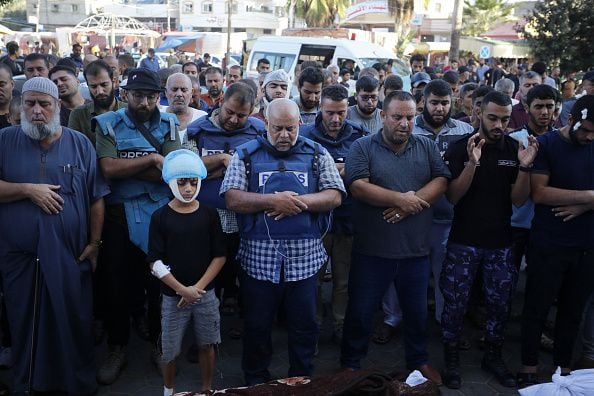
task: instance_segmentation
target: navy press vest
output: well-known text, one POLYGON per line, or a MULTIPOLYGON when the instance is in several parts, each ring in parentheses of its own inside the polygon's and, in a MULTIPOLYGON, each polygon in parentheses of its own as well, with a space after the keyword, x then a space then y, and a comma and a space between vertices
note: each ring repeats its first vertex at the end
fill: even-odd
MULTIPOLYGON (((195 141, 197 151, 201 157, 225 153, 233 155, 237 147, 254 139, 263 132, 263 124, 259 125, 250 119, 243 128, 230 132, 223 131, 212 123, 209 117, 204 116, 197 120, 188 126, 188 139, 195 141)), ((223 177, 220 178, 203 180, 198 197, 199 200, 220 209, 226 209, 225 200, 219 196, 219 192, 223 177)))
MULTIPOLYGON (((300 195, 319 192, 318 188, 319 176, 319 158, 323 153, 323 147, 308 139, 300 137, 288 153, 281 155, 272 147, 264 137, 260 136, 256 139, 237 148, 239 159, 244 161, 248 183, 248 191, 263 194, 271 194, 284 191, 293 191, 300 195)), ((237 214, 241 237, 253 240, 292 240, 321 238, 328 228, 330 213, 314 213, 305 211, 297 215, 277 220, 263 212, 252 214, 237 214)))

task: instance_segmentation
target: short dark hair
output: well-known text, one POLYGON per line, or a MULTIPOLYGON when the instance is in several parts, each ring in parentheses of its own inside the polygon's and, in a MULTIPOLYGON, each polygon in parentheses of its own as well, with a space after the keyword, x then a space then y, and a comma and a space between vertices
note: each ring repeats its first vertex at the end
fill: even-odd
POLYGON ((266 58, 262 58, 258 59, 257 63, 257 67, 261 65, 259 64, 265 64, 270 65, 270 61, 266 58))
POLYGON ((426 62, 426 58, 424 55, 420 54, 414 54, 410 59, 410 63, 412 66, 412 63, 416 61, 420 61, 424 63, 426 62))
POLYGON ((239 65, 233 65, 228 68, 230 69, 237 69, 241 72, 239 73, 242 73, 242 67, 239 65))
POLYGON ((232 98, 236 99, 241 105, 248 104, 252 107, 254 106, 256 98, 254 90, 250 86, 246 84, 241 82, 230 84, 227 88, 224 95, 224 101, 228 101, 232 98))
POLYGON ((15 41, 11 41, 6 44, 6 48, 9 54, 13 55, 17 53, 19 48, 19 44, 15 41))
POLYGON ((558 91, 550 86, 546 84, 541 84, 532 88, 528 93, 526 99, 526 103, 529 107, 533 101, 537 99, 542 100, 552 99, 556 104, 560 99, 560 95, 558 91))
POLYGON ((372 77, 368 76, 363 76, 358 79, 356 83, 356 92, 358 93, 361 91, 366 91, 368 92, 373 91, 379 87, 379 81, 372 77))
POLYGON ((113 78, 113 71, 109 65, 105 61, 98 59, 88 64, 86 68, 84 69, 83 73, 84 79, 88 82, 87 76, 97 76, 103 69, 107 72, 111 81, 113 78))
POLYGON ((217 73, 223 76, 223 72, 222 71, 219 67, 211 66, 205 70, 203 74, 205 75, 210 74, 215 74, 217 73))
POLYGON ((186 68, 186 67, 191 66, 195 66, 198 71, 198 67, 196 63, 191 61, 187 62, 185 62, 182 66, 182 72, 184 72, 186 68))
POLYGON ((5 70, 9 77, 9 79, 12 79, 13 77, 13 75, 11 67, 6 64, 7 63, 1 62, 0 63, 0 70, 5 70))
POLYGON ((416 91, 413 96, 415 96, 414 97, 416 104, 419 104, 424 97, 424 95, 422 91, 416 91))
POLYGON ((314 67, 307 67, 301 71, 299 78, 298 87, 302 87, 305 82, 315 85, 322 84, 324 80, 323 75, 321 71, 314 67))
POLYGON ((210 58, 212 56, 208 53, 204 53, 203 56, 203 58, 208 58, 206 57, 210 58))
POLYGON ((57 65, 50 69, 48 75, 48 76, 51 80, 51 76, 55 73, 59 71, 64 71, 70 74, 76 78, 77 78, 77 75, 75 69, 65 65, 57 65))
POLYGON ((254 93, 254 96, 257 96, 258 88, 258 86, 254 80, 250 78, 244 78, 237 81, 237 83, 241 83, 246 85, 250 87, 254 93))
POLYGON ((348 90, 344 86, 337 84, 333 84, 335 85, 330 85, 324 88, 321 93, 321 102, 325 99, 329 99, 333 101, 338 102, 348 99, 348 90))
POLYGON ((393 74, 392 74, 388 76, 387 76, 384 81, 384 90, 391 90, 393 91, 398 90, 402 90, 403 88, 403 81, 401 77, 397 75, 393 74))
POLYGON ((573 106, 571 110, 571 115, 573 124, 579 121, 582 121, 582 111, 587 108, 587 111, 585 119, 589 121, 594 122, 594 95, 584 95, 577 100, 573 106))
POLYGON ((412 94, 406 91, 399 90, 391 93, 385 98, 383 104, 382 108, 384 109, 388 108, 388 107, 393 100, 402 101, 411 101, 415 103, 416 104, 415 98, 414 98, 412 94))
POLYGON ((481 109, 485 109, 489 103, 494 103, 499 106, 512 106, 511 98, 507 95, 501 92, 494 90, 485 95, 482 101, 481 109))
POLYGON ((494 88, 488 85, 483 85, 474 90, 472 97, 472 101, 473 105, 474 105, 477 99, 477 98, 486 96, 490 92, 494 91, 494 88))
POLYGON ((425 97, 428 98, 432 94, 439 97, 449 96, 451 97, 453 93, 451 88, 449 84, 445 81, 440 79, 436 79, 429 82, 424 88, 423 92, 425 97))
POLYGON ((339 75, 340 76, 342 77, 343 76, 346 74, 352 74, 352 71, 349 69, 344 68, 340 70, 339 75))
POLYGON ((302 70, 308 67, 313 67, 317 69, 321 69, 322 68, 322 64, 321 66, 320 62, 313 60, 306 60, 301 63, 302 70))
POLYGON ((127 68, 132 68, 135 66, 135 62, 133 57, 132 55, 127 53, 122 53, 124 54, 120 54, 117 58, 119 63, 123 63, 126 67, 127 68))
POLYGON ((24 59, 24 64, 28 62, 33 62, 39 60, 43 60, 45 64, 48 69, 50 68, 50 65, 48 57, 46 55, 38 53, 32 53, 27 55, 24 59))
POLYGON ((470 82, 471 83, 466 83, 461 86, 459 90, 459 93, 460 97, 461 97, 468 92, 473 92, 478 88, 478 84, 470 82))
POLYGON ((448 70, 448 71, 444 73, 442 79, 448 83, 451 84, 457 84, 459 81, 459 73, 456 71, 452 70, 448 70))
POLYGON ((72 48, 73 52, 75 48, 81 48, 82 50, 82 45, 81 45, 78 43, 74 43, 72 46, 72 48))

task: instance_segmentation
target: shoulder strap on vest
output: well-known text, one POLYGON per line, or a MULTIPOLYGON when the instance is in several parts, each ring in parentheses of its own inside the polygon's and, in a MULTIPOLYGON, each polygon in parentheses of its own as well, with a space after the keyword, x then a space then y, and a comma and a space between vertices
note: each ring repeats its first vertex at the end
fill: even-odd
POLYGON ((170 131, 170 141, 174 141, 176 140, 177 128, 175 120, 171 117, 170 119, 169 117, 170 131))

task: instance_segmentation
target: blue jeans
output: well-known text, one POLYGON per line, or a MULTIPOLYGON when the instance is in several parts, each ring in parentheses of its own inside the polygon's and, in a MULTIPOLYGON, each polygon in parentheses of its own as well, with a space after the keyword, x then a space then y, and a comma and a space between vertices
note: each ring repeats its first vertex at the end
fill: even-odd
POLYGON ((427 291, 430 269, 429 256, 401 259, 389 259, 361 254, 353 252, 349 279, 349 292, 348 305, 345 320, 341 353, 341 366, 360 370, 360 360, 366 357, 375 313, 390 284, 394 283, 402 312, 403 320, 405 355, 407 367, 413 369, 428 362, 427 343, 427 291))
POLYGON ((289 366, 288 377, 297 376, 311 376, 313 372, 313 360, 319 333, 319 328, 316 318, 317 286, 318 274, 299 281, 274 283, 267 281, 258 280, 248 275, 242 269, 240 276, 244 321, 242 368, 247 386, 267 382, 272 378, 268 370, 272 354, 271 332, 274 318, 280 303, 283 302, 288 324, 288 344, 289 366))

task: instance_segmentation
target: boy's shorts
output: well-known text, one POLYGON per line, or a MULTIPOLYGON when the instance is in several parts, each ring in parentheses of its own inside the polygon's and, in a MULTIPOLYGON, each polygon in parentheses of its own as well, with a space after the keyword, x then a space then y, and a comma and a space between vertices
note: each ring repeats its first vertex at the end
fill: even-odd
POLYGON ((168 363, 174 360, 180 353, 181 347, 185 332, 190 322, 192 322, 197 346, 204 346, 221 343, 220 326, 219 301, 215 294, 214 289, 210 289, 204 294, 199 302, 179 309, 177 305, 181 297, 163 295, 161 311, 161 333, 162 353, 161 362, 168 363))

